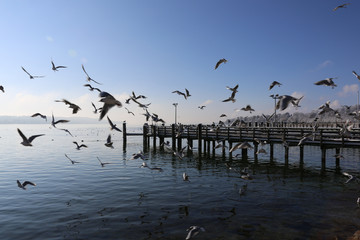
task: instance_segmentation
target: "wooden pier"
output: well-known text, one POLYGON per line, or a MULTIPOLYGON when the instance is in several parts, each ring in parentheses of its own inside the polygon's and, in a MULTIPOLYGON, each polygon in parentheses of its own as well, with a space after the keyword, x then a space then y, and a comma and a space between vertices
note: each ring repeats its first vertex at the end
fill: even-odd
MULTIPOLYGON (((222 148, 222 153, 224 157, 227 153, 230 159, 232 159, 232 154, 229 150, 237 143, 246 141, 253 144, 254 157, 257 161, 258 141, 265 141, 270 147, 270 160, 273 160, 274 150, 274 144, 281 144, 284 146, 285 162, 287 162, 289 157, 289 148, 294 146, 299 147, 300 157, 300 162, 303 162, 304 154, 304 145, 310 145, 319 146, 321 153, 322 168, 325 169, 326 159, 326 149, 336 149, 336 166, 339 166, 341 157, 340 152, 341 148, 360 148, 360 128, 353 128, 351 131, 351 137, 346 137, 340 133, 340 129, 336 123, 322 123, 318 128, 316 132, 313 132, 313 126, 309 123, 291 123, 272 125, 268 124, 259 126, 257 124, 251 125, 231 127, 220 127, 214 128, 213 126, 200 124, 196 125, 177 125, 173 124, 169 126, 143 125, 143 133, 126 133, 126 125, 124 122, 123 129, 124 148, 126 148, 126 140, 127 136, 143 136, 143 144, 144 150, 148 149, 152 140, 153 149, 157 149, 157 143, 161 147, 166 139, 171 139, 171 146, 174 151, 182 149, 183 140, 187 140, 187 145, 189 150, 193 149, 193 142, 197 141, 197 151, 199 156, 206 155, 215 155, 215 147, 218 142, 222 142, 223 146, 227 143, 228 149, 222 148), (305 141, 299 145, 300 140, 307 134, 311 136, 305 141)), ((248 149, 241 149, 242 158, 247 158, 247 153, 248 149)))

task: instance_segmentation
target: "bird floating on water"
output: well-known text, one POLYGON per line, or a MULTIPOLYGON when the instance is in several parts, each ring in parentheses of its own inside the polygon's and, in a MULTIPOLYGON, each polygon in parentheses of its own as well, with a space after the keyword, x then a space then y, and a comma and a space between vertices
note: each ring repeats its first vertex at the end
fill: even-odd
POLYGON ((18 179, 17 181, 18 187, 24 189, 22 190, 26 190, 26 185, 29 185, 36 186, 36 184, 32 182, 28 181, 24 181, 22 184, 18 179))
POLYGON ((225 63, 228 61, 224 58, 223 58, 221 59, 217 62, 215 66, 215 70, 221 65, 219 64, 225 63))
POLYGON ((22 137, 23 141, 21 143, 22 145, 27 146, 32 146, 31 142, 36 138, 42 136, 46 134, 44 134, 34 135, 28 138, 23 134, 19 128, 17 128, 17 130, 20 136, 22 137))

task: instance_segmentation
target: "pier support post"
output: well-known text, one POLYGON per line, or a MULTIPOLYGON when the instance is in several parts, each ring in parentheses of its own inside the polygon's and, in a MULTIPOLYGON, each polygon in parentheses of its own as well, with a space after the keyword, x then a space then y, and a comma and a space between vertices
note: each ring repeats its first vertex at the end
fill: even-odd
POLYGON ((247 160, 248 156, 247 148, 243 149, 242 150, 242 160, 247 160))
MULTIPOLYGON (((225 158, 225 149, 223 146, 222 150, 222 157, 225 158)), ((232 147, 232 142, 230 141, 228 141, 229 149, 230 150, 232 147)), ((232 152, 229 151, 229 155, 230 161, 232 158, 232 152)), ((225 141, 224 139, 222 144, 223 144, 224 147, 225 145, 225 141)))
POLYGON ((289 147, 284 147, 285 149, 285 164, 287 167, 289 160, 289 147))
POLYGON ((272 162, 273 161, 274 151, 274 145, 271 141, 270 146, 270 161, 272 162))
POLYGON ((160 150, 162 150, 163 152, 164 148, 164 137, 159 137, 159 139, 160 143, 159 141, 160 146, 160 150))
POLYGON ((324 170, 325 170, 326 166, 326 149, 327 148, 323 147, 321 149, 321 169, 324 170))
POLYGON ((212 141, 208 140, 207 143, 207 154, 209 157, 210 153, 210 142, 212 141))
POLYGON ((254 147, 254 159, 256 163, 258 160, 258 153, 257 155, 258 149, 258 144, 255 140, 253 143, 254 147))
POLYGON ((214 158, 215 154, 215 148, 216 144, 215 140, 212 140, 212 155, 214 158))
POLYGON ((181 135, 177 137, 177 146, 179 152, 182 148, 182 136, 181 135))
POLYGON ((202 153, 202 124, 198 124, 197 130, 198 146, 198 152, 200 156, 202 153))
POLYGON ((302 145, 299 146, 300 150, 300 164, 302 165, 303 164, 304 156, 304 146, 302 145))
POLYGON ((122 130, 123 134, 123 151, 126 151, 127 139, 126 124, 125 120, 123 123, 123 132, 122 130))
POLYGON ((174 124, 172 124, 171 127, 172 144, 172 150, 175 151, 176 149, 176 131, 175 133, 176 128, 175 130, 176 125, 174 124))
POLYGON ((155 152, 156 150, 156 145, 157 131, 157 126, 153 125, 152 124, 152 128, 153 142, 153 148, 155 152))
POLYGON ((148 145, 148 133, 149 129, 148 128, 148 124, 144 124, 143 127, 143 145, 144 153, 147 149, 148 145))
POLYGON ((340 170, 340 148, 336 148, 336 156, 335 154, 336 158, 336 164, 335 162, 336 166, 336 170, 340 170))

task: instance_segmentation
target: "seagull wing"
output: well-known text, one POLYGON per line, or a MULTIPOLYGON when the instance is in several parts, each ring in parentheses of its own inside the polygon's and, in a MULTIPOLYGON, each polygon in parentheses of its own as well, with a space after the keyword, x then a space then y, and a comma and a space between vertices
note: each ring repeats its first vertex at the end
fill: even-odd
POLYGON ((31 185, 36 186, 36 184, 32 182, 28 181, 24 181, 26 182, 23 182, 22 186, 25 187, 27 185, 31 185))
POLYGON ((28 140, 24 134, 22 133, 20 129, 17 129, 18 132, 21 137, 22 137, 23 141, 28 141, 28 140))
POLYGON ((26 72, 30 77, 32 75, 28 72, 22 67, 21 67, 25 73, 26 72))
POLYGON ((36 138, 42 136, 46 134, 40 134, 38 135, 34 135, 32 136, 28 139, 30 143, 36 138))
POLYGON ((87 76, 89 78, 90 78, 84 67, 84 65, 82 63, 82 68, 84 72, 87 76))

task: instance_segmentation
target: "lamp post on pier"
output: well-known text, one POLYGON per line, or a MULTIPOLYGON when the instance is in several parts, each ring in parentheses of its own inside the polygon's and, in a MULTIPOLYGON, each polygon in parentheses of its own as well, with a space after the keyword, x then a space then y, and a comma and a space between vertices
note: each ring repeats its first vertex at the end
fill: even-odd
POLYGON ((273 93, 272 95, 269 96, 274 99, 274 123, 276 123, 276 100, 279 99, 279 94, 274 95, 273 93))
POLYGON ((177 109, 178 103, 173 103, 173 104, 175 108, 175 125, 177 125, 177 109))

